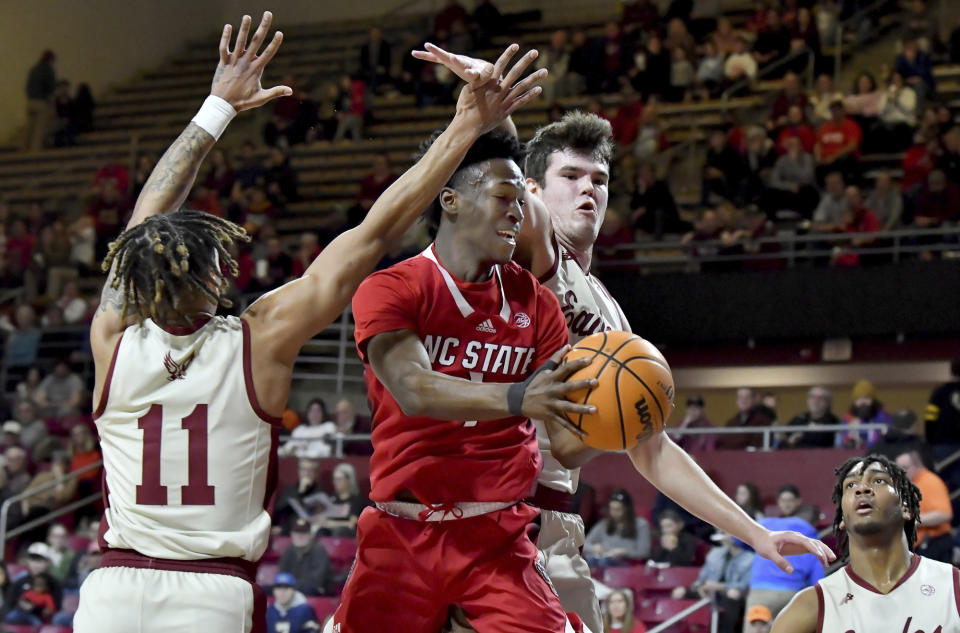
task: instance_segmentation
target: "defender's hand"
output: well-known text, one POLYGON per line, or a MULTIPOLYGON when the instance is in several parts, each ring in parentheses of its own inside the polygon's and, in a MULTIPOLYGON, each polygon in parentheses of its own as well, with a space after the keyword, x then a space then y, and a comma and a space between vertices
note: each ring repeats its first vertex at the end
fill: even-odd
POLYGON ((257 51, 264 41, 272 21, 272 12, 266 11, 259 26, 248 44, 247 40, 251 23, 251 16, 243 16, 233 51, 228 50, 233 26, 229 24, 225 25, 219 45, 220 60, 211 87, 211 94, 224 99, 238 112, 260 106, 276 97, 292 95, 292 88, 282 85, 264 90, 261 85, 261 77, 266 66, 276 53, 283 39, 282 32, 277 31, 261 55, 257 55, 257 51))

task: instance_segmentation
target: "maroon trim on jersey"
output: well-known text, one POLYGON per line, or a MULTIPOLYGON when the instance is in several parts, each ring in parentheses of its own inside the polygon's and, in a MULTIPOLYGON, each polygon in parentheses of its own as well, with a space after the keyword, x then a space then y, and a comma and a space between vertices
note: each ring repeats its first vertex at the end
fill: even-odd
POLYGON ((550 488, 541 484, 537 484, 534 494, 524 500, 526 503, 534 505, 541 509, 564 513, 573 513, 574 501, 574 496, 568 493, 550 488))
POLYGON ((250 633, 268 633, 266 620, 267 610, 267 598, 262 588, 255 582, 251 584, 253 592, 253 603, 252 624, 250 633))
POLYGON ((822 589, 819 583, 814 585, 817 597, 817 605, 818 611, 816 633, 822 633, 823 629, 823 623, 825 615, 825 602, 822 589))
POLYGON ((192 334, 206 325, 211 319, 211 317, 203 317, 193 321, 190 326, 162 325, 154 321, 155 324, 162 330, 174 336, 183 336, 192 334))
POLYGON ((122 333, 116 344, 104 383, 99 402, 93 416, 95 420, 100 417, 105 410, 108 400, 110 388, 119 351, 120 345, 123 339, 122 333))
POLYGON ((955 566, 952 570, 954 592, 955 604, 957 611, 958 615, 960 615, 960 570, 955 566))
POLYGON ((149 557, 129 549, 107 549, 104 553, 102 558, 101 567, 124 567, 194 573, 203 573, 233 576, 255 584, 257 563, 238 558, 229 558, 225 557, 189 560, 180 560, 149 557))
POLYGON ((538 283, 543 284, 555 276, 558 270, 560 264, 561 256, 559 249, 559 245, 554 236, 551 240, 553 244, 554 252, 554 262, 549 271, 537 278, 538 283))
POLYGON ((922 557, 917 554, 913 554, 913 558, 906 572, 896 584, 895 586, 885 593, 878 590, 868 582, 856 574, 853 570, 850 563, 844 568, 850 579, 859 586, 872 592, 881 595, 887 595, 896 589, 909 579, 914 574, 918 568, 922 557))
POLYGON ((246 390, 249 402, 255 413, 264 421, 274 426, 281 425, 282 419, 269 414, 262 409, 258 400, 255 389, 252 370, 251 351, 251 339, 249 325, 246 320, 240 319, 242 327, 243 343, 243 371, 246 390))

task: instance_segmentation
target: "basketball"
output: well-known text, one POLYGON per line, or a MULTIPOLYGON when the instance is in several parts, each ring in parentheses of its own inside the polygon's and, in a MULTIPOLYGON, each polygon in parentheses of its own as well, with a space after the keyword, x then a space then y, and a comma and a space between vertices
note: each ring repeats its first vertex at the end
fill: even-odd
POLYGON ((674 407, 674 382, 668 363, 656 347, 639 336, 624 331, 608 331, 595 334, 583 339, 569 350, 564 360, 571 361, 583 358, 592 358, 591 364, 571 376, 568 381, 596 378, 599 384, 595 389, 571 392, 567 397, 576 403, 595 405, 597 413, 568 415, 571 422, 587 433, 582 442, 596 449, 613 451, 629 449, 663 431, 667 420, 674 407))

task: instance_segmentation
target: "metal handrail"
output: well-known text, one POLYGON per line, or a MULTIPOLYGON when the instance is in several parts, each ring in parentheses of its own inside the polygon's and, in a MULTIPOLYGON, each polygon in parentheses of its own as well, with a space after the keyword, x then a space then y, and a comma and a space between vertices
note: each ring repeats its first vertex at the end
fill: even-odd
POLYGON ((724 113, 729 110, 729 102, 733 95, 750 86, 763 77, 780 68, 800 57, 806 55, 808 60, 804 73, 806 77, 806 85, 808 91, 812 88, 815 62, 815 53, 807 47, 806 49, 794 52, 759 69, 755 77, 746 77, 734 83, 721 94, 721 107, 724 113))
POLYGON ((666 631, 675 624, 685 619, 697 611, 705 607, 710 607, 712 603, 711 599, 703 598, 689 607, 681 611, 653 628, 649 629, 648 633, 662 633, 666 631))
POLYGON ((60 515, 100 498, 100 492, 53 511, 44 517, 39 518, 8 532, 7 527, 9 509, 13 504, 53 488, 68 480, 78 478, 79 474, 95 469, 102 468, 103 460, 98 461, 69 472, 38 487, 25 490, 4 500, 0 508, 0 547, 5 546, 7 540, 11 537, 40 525, 50 518, 60 515), (63 510, 69 506, 70 510, 63 510))

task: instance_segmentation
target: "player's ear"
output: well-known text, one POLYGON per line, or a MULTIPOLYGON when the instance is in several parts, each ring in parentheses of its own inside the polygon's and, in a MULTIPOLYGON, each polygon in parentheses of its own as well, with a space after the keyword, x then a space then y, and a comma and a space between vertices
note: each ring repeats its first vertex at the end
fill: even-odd
POLYGON ((526 178, 525 182, 527 191, 534 194, 540 195, 540 186, 538 182, 532 178, 526 178))
POLYGON ((909 521, 913 518, 912 514, 908 508, 906 504, 902 504, 902 515, 905 521, 909 521))
POLYGON ((457 191, 449 187, 445 187, 440 191, 439 200, 442 210, 447 213, 454 214, 458 213, 459 194, 457 191))
POLYGON ((838 528, 840 531, 844 531, 845 529, 845 523, 842 519, 838 526, 838 528))

